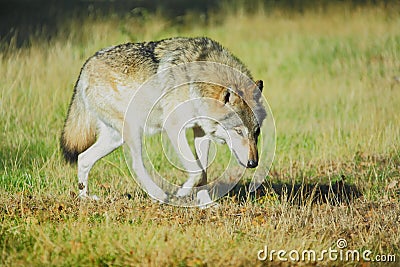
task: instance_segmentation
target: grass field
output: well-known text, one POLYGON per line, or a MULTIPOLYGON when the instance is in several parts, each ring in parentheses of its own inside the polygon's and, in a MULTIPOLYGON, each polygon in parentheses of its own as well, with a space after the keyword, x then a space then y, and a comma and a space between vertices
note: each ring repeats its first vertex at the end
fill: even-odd
MULTIPOLYGON (((48 42, 33 39, 30 48, 17 49, 12 47, 0 53, 0 162, 0 265, 13 266, 39 265, 76 266, 82 265, 217 266, 243 266, 269 264, 284 265, 309 265, 308 261, 259 261, 256 254, 267 245, 269 250, 314 250, 319 253, 330 248, 337 249, 337 239, 344 238, 347 242, 346 249, 372 252, 370 257, 394 255, 398 264, 400 257, 400 9, 372 7, 358 8, 333 7, 323 11, 308 11, 301 13, 269 12, 262 9, 252 15, 241 11, 210 14, 209 20, 203 22, 188 16, 180 26, 155 14, 139 19, 132 17, 97 20, 93 19, 65 26, 55 38, 48 42), (75 81, 85 60, 100 48, 124 42, 162 39, 173 36, 208 36, 218 41, 240 58, 251 70, 255 78, 264 80, 264 94, 272 108, 277 130, 276 155, 272 169, 263 187, 255 194, 246 194, 245 181, 239 184, 231 194, 220 200, 218 209, 181 208, 153 203, 134 183, 125 164, 122 151, 118 150, 100 161, 90 173, 91 192, 102 197, 98 202, 76 200, 77 188, 76 167, 63 162, 58 142, 75 81)), ((326 256, 324 261, 313 263, 319 265, 370 265, 364 261, 330 261, 326 256)))

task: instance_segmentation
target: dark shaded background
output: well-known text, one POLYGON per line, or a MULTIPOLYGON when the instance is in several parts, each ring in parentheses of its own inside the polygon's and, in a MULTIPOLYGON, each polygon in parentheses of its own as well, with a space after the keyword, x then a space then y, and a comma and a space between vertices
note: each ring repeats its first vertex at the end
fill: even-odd
POLYGON ((116 0, 112 1, 102 0, 0 0, 0 43, 7 44, 12 40, 14 46, 19 47, 28 44, 31 37, 36 36, 40 36, 44 40, 48 40, 57 33, 57 30, 64 24, 72 20, 82 20, 88 17, 97 18, 105 18, 112 14, 120 16, 141 16, 136 10, 143 10, 149 13, 157 12, 165 17, 173 20, 182 16, 189 12, 207 15, 210 11, 214 11, 218 12, 222 7, 228 7, 234 9, 238 7, 244 7, 248 13, 256 10, 259 5, 263 5, 266 10, 283 9, 289 12, 303 12, 307 9, 317 8, 322 11, 329 5, 347 4, 350 9, 362 5, 387 5, 393 2, 400 2, 398 1, 372 1, 362 0, 342 1, 336 0, 332 1, 326 0, 315 1, 309 0, 263 0, 235 0, 231 1, 215 0, 125 0, 116 0))

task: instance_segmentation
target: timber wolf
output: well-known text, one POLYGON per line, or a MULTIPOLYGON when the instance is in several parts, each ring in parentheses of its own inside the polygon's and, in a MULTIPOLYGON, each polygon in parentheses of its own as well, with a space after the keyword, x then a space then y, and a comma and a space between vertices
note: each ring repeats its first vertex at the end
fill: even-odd
MULTIPOLYGON (((165 131, 173 146, 180 156, 184 168, 190 171, 189 178, 175 194, 180 198, 190 193, 193 187, 207 184, 208 151, 211 141, 226 143, 240 164, 248 168, 255 168, 258 164, 257 142, 261 124, 266 115, 265 110, 259 102, 264 83, 260 80, 254 82, 250 72, 241 61, 215 41, 208 38, 172 38, 153 42, 127 43, 110 47, 97 52, 84 63, 75 86, 61 138, 61 147, 66 161, 78 163, 78 180, 79 196, 83 198, 90 197, 88 193, 88 173, 97 161, 119 147, 124 143, 128 145, 133 160, 132 166, 139 182, 150 196, 162 202, 168 202, 168 195, 153 181, 144 167, 142 153, 142 135, 165 131), (199 68, 199 72, 208 73, 215 82, 190 82, 179 91, 172 91, 161 99, 156 119, 148 123, 144 114, 149 111, 150 94, 161 95, 171 89, 161 86, 148 87, 133 107, 135 114, 127 112, 130 99, 149 78, 175 66, 183 66, 190 63, 214 63, 208 71, 207 66, 199 68), (177 132, 182 128, 193 128, 196 156, 192 152, 184 135, 177 132), (226 72, 222 70, 224 65, 250 78, 251 83, 226 72), (185 102, 189 103, 184 112, 173 112, 174 108, 185 102), (146 122, 148 127, 144 130, 146 122)), ((199 206, 211 202, 209 194, 202 194, 198 200, 199 206)), ((189 70, 182 77, 194 76, 198 71, 189 70)))

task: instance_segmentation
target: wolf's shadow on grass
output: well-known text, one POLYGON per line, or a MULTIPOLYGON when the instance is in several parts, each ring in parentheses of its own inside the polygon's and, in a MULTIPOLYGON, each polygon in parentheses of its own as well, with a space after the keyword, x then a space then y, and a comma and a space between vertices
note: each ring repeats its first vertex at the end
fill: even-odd
POLYGON ((324 184, 316 183, 283 183, 264 182, 255 192, 249 192, 249 182, 237 184, 228 194, 231 197, 235 197, 240 202, 257 201, 262 199, 277 200, 300 206, 311 204, 326 203, 332 205, 350 204, 356 199, 362 196, 361 192, 355 185, 347 183, 343 178, 338 181, 324 184))

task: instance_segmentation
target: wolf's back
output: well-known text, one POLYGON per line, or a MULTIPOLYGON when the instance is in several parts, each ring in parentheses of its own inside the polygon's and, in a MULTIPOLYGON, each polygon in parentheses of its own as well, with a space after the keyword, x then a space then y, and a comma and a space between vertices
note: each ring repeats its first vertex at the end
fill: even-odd
POLYGON ((60 144, 64 157, 68 162, 72 163, 76 162, 80 153, 84 151, 94 143, 96 139, 96 122, 95 120, 86 107, 83 99, 82 98, 83 83, 80 77, 76 83, 73 96, 71 101, 61 137, 60 144))

